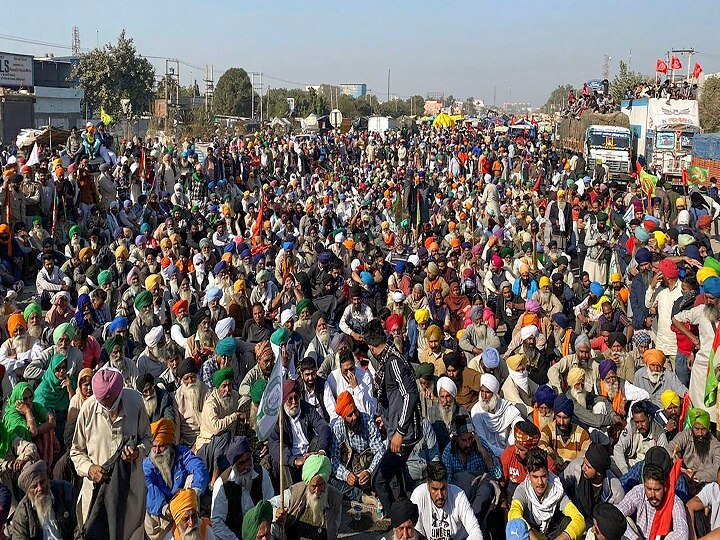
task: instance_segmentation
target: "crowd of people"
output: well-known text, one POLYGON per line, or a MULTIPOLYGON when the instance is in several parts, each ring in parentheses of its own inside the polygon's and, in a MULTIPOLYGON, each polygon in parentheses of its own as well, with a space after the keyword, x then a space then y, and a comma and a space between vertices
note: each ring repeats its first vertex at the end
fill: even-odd
POLYGON ((5 404, 0 430, 0 533, 15 540, 72 538, 165 539, 336 539, 346 525, 345 514, 384 520, 388 539, 557 539, 717 538, 720 448, 715 432, 717 384, 713 358, 720 307, 720 262, 715 259, 710 230, 720 205, 697 190, 688 195, 661 179, 651 195, 630 179, 610 179, 600 163, 589 171, 581 158, 536 141, 459 123, 455 127, 294 137, 266 129, 242 137, 216 137, 206 149, 192 140, 132 139, 105 153, 94 125, 29 166, 23 155, 4 154, 0 243, 0 277, 5 288, 0 366, 5 404), (97 173, 90 161, 103 157, 97 173))

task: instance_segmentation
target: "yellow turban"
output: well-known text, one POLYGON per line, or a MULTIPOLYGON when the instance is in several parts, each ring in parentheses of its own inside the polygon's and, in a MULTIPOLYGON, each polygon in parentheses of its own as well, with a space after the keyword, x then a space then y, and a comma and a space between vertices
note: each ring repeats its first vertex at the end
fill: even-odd
POLYGON ((123 245, 121 245, 116 248, 114 253, 116 258, 122 257, 124 258, 128 258, 129 254, 128 248, 123 245))
POLYGON ((439 341, 442 337, 443 333, 441 329, 437 325, 433 324, 428 327, 425 333, 425 338, 428 340, 434 339, 439 341))
POLYGON ((170 445, 174 443, 175 437, 175 426, 174 422, 166 418, 161 418, 161 419, 151 424, 150 427, 153 441, 160 445, 170 445))
POLYGON ((516 354, 509 357, 506 362, 508 367, 514 371, 518 371, 521 366, 524 368, 526 364, 525 354, 516 354))
POLYGON ((660 231, 655 231, 653 234, 655 238, 657 245, 660 250, 664 249, 666 241, 666 237, 664 233, 660 231))
POLYGON ((592 306, 594 310, 599 311, 601 310, 601 306, 606 302, 609 302, 609 299, 605 296, 604 295, 599 298, 597 302, 592 306))
POLYGON ((567 377, 567 382, 569 387, 573 387, 584 379, 586 373, 584 369, 579 367, 574 367, 569 370, 567 377))
POLYGON ((712 277, 718 277, 718 274, 716 270, 710 267, 701 267, 697 272, 696 276, 698 283, 702 285, 707 278, 712 277))
POLYGON ((191 489, 182 489, 169 501, 169 509, 173 519, 176 524, 179 523, 189 510, 193 510, 198 511, 199 507, 198 499, 195 490, 191 489))
POLYGON ((643 360, 648 367, 652 365, 657 365, 661 366, 661 367, 665 365, 665 355, 662 350, 656 349, 649 349, 645 351, 643 356, 643 360))
POLYGON ((169 248, 172 246, 172 242, 171 241, 168 237, 164 237, 160 242, 161 249, 162 248, 169 248))
POLYGON ((617 273, 613 273, 610 278, 611 283, 617 283, 622 281, 622 278, 621 274, 617 273))
POLYGON ((161 280, 160 276, 157 274, 151 274, 146 278, 144 283, 146 290, 150 291, 155 288, 156 285, 160 284, 160 280, 161 280))
POLYGON ((93 252, 92 248, 88 247, 84 247, 86 248, 82 248, 79 252, 79 259, 82 261, 88 257, 92 256, 93 252))
POLYGON ((420 309, 415 312, 414 318, 415 316, 415 321, 419 324, 423 324, 428 322, 430 319, 430 313, 429 309, 420 309))
POLYGON ((524 263, 522 264, 521 264, 519 268, 519 272, 520 274, 524 274, 529 273, 530 269, 528 265, 524 263))
POLYGON ((546 276, 542 276, 539 281, 539 287, 542 288, 547 286, 548 288, 550 285, 550 279, 546 276))
POLYGON ((456 339, 459 341, 461 339, 465 332, 465 329, 461 329, 460 331, 459 329, 456 335, 456 339))
POLYGON ((660 399, 662 405, 664 409, 667 409, 669 406, 674 405, 678 407, 681 405, 681 400, 677 393, 671 390, 666 390, 661 394, 660 399))

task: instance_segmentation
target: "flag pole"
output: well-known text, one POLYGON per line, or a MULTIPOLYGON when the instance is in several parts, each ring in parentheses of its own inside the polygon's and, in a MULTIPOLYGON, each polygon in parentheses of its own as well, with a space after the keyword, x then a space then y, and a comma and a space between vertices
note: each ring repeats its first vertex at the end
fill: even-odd
MULTIPOLYGON (((281 401, 280 410, 278 416, 279 438, 279 483, 280 509, 284 508, 285 504, 284 497, 284 481, 283 474, 284 470, 283 451, 283 440, 284 438, 283 433, 284 401, 283 402, 284 397, 281 392, 281 401)), ((276 357, 276 362, 282 362, 282 348, 280 354, 276 357)), ((284 345, 280 346, 284 348, 284 345)))

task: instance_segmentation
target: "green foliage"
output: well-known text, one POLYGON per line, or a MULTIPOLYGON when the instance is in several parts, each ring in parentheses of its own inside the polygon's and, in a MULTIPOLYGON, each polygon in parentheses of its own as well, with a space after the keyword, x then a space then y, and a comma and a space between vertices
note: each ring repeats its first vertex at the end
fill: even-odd
POLYGON ((552 91, 548 99, 542 109, 543 112, 550 113, 562 110, 566 106, 568 94, 572 91, 575 91, 574 87, 570 84, 560 85, 552 91))
POLYGON ((101 106, 113 117, 123 117, 121 99, 129 99, 133 116, 149 112, 155 71, 151 63, 146 59, 138 55, 132 38, 127 38, 124 29, 118 38, 117 45, 107 44, 103 47, 94 49, 82 56, 80 62, 74 69, 73 77, 77 77, 85 93, 85 102, 89 108, 98 112, 101 106))
POLYGON ((214 91, 213 98, 213 105, 215 114, 247 117, 251 116, 252 108, 252 84, 246 71, 241 68, 231 68, 224 73, 219 79, 214 91))
POLYGON ((701 126, 705 132, 720 132, 720 78, 716 77, 709 77, 705 79, 704 85, 700 94, 698 103, 701 126))
POLYGON ((609 93, 614 102, 618 104, 623 100, 625 93, 628 89, 634 90, 636 86, 643 84, 654 84, 654 79, 637 72, 630 71, 626 63, 622 59, 619 63, 619 73, 610 83, 609 93))

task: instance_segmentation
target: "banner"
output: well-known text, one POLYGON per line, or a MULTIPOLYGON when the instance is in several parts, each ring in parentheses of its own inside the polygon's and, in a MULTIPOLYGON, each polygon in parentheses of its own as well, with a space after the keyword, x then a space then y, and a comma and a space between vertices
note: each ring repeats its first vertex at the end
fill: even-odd
POLYGON ((28 158, 26 165, 28 166, 32 166, 40 163, 39 157, 38 146, 37 142, 35 142, 32 150, 28 158))
POLYGON ((665 61, 658 59, 656 62, 656 72, 666 74, 668 73, 668 67, 665 61))
POLYGON ((695 186, 703 184, 707 182, 709 173, 708 169, 706 169, 696 166, 692 166, 687 171, 687 182, 691 185, 695 186))
POLYGON ((720 345, 720 327, 718 327, 715 334, 711 350, 709 356, 708 370, 706 379, 704 395, 704 403, 705 407, 711 407, 715 405, 717 401, 718 381, 715 372, 714 359, 720 345))
POLYGON ((107 113, 105 112, 104 108, 101 107, 100 112, 100 118, 104 125, 108 126, 112 124, 113 122, 113 117, 107 113))
POLYGON ((699 63, 695 63, 693 71, 693 78, 698 79, 701 73, 702 75, 703 71, 703 70, 699 63))
POLYGON ((673 56, 671 59, 671 68, 674 70, 678 70, 682 68, 682 65, 680 61, 677 57, 673 56))

